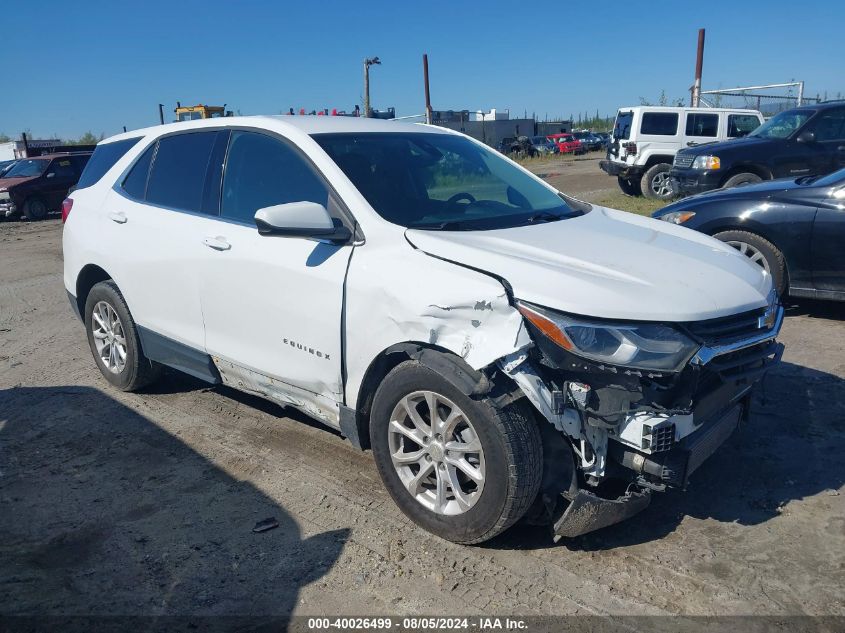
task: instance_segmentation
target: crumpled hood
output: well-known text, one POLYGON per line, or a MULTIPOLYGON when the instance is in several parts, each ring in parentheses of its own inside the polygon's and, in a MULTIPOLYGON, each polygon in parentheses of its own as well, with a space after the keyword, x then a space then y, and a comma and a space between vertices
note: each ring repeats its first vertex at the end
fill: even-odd
POLYGON ((447 232, 409 229, 405 235, 412 245, 429 254, 496 275, 509 283, 516 298, 569 313, 611 319, 677 322, 701 320, 729 315, 764 306, 772 285, 770 276, 731 247, 700 233, 661 221, 595 206, 592 211, 580 217, 548 223, 499 230, 447 232))

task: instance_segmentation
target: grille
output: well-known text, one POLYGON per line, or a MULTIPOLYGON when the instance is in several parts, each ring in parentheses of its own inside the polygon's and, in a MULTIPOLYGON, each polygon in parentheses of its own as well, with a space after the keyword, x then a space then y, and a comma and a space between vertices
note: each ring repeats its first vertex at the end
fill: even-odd
POLYGON ((648 448, 654 453, 668 450, 672 448, 675 438, 675 424, 669 424, 656 427, 643 426, 643 448, 648 448))
POLYGON ((715 357, 708 365, 709 369, 715 372, 725 381, 738 382, 747 382, 755 379, 773 364, 779 360, 783 350, 783 345, 771 340, 751 347, 715 357))
POLYGON ((702 321, 694 322, 686 324, 687 330, 710 346, 716 343, 725 343, 745 338, 759 334, 763 331, 759 327, 759 319, 766 313, 766 308, 761 308, 735 315, 702 321))
POLYGON ((686 167, 690 167, 694 159, 694 157, 690 155, 676 154, 674 161, 674 166, 688 168, 686 167))

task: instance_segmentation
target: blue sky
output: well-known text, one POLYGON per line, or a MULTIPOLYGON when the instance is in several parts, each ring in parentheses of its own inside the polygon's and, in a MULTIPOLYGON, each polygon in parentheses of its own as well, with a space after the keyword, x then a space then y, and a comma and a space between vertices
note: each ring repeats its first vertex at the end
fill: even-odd
POLYGON ((697 28, 707 28, 704 88, 804 80, 808 94, 845 92, 844 2, 747 1, 737 2, 542 2, 413 2, 370 0, 280 2, 276 1, 152 0, 137 3, 39 0, 10 2, 0 10, 5 91, 0 99, 0 132, 14 137, 27 128, 38 136, 77 137, 87 131, 109 134, 157 123, 157 103, 164 103, 170 115, 176 102, 222 104, 243 114, 279 113, 290 107, 350 109, 362 100, 362 59, 378 54, 384 64, 371 70, 373 107, 395 106, 400 116, 423 112, 422 52, 429 54, 434 109, 510 108, 512 114, 563 115, 582 112, 609 114, 644 97, 655 101, 663 89, 669 97, 687 97, 693 74, 697 28))

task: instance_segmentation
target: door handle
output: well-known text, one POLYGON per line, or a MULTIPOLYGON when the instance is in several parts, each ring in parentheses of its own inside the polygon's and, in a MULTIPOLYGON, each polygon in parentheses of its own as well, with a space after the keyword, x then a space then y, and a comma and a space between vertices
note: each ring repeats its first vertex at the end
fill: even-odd
POLYGON ((116 223, 120 224, 124 224, 127 222, 127 218, 125 214, 121 212, 109 212, 109 218, 116 223))
POLYGON ((231 246, 221 235, 216 237, 208 237, 203 240, 203 243, 207 246, 215 250, 222 251, 230 250, 231 246))

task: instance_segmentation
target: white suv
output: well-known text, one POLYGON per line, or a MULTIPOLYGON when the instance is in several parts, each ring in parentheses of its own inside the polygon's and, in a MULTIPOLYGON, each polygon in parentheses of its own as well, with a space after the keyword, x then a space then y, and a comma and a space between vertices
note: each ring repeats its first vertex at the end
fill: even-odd
POLYGON ((667 200, 674 196, 669 177, 675 154, 681 149, 701 144, 743 137, 761 125, 764 119, 758 111, 708 108, 638 106, 620 109, 617 114, 611 141, 608 147, 606 160, 600 161, 600 167, 611 176, 616 176, 623 192, 629 195, 644 195, 649 198, 667 200))
POLYGON ((367 119, 287 116, 230 118, 180 123, 120 134, 99 144, 74 194, 64 203, 64 280, 71 304, 83 320, 96 364, 109 383, 125 391, 138 390, 162 375, 163 365, 294 407, 338 430, 357 447, 371 448, 385 486, 403 512, 426 529, 459 543, 489 539, 525 515, 552 525, 555 536, 574 536, 621 520, 647 506, 652 491, 685 486, 689 475, 723 442, 746 412, 750 389, 781 352, 775 340, 783 317, 768 274, 732 247, 684 227, 578 202, 472 138, 442 128, 367 119))

